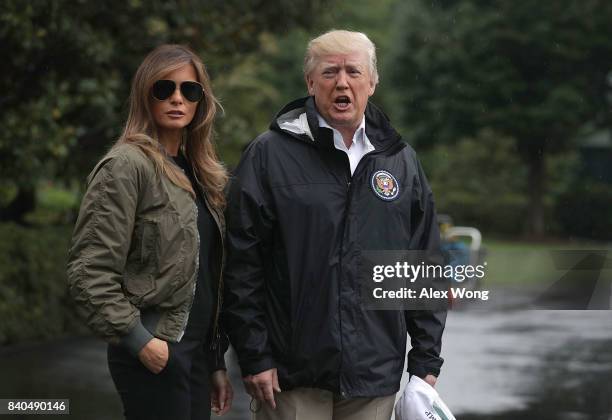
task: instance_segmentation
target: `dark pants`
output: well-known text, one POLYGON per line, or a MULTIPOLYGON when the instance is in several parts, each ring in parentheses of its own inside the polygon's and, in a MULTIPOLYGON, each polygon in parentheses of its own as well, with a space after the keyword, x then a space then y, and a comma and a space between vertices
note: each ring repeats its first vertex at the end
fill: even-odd
POLYGON ((210 392, 209 376, 205 353, 201 341, 184 339, 179 343, 169 343, 169 357, 167 366, 158 374, 151 373, 141 362, 122 347, 109 345, 107 353, 110 373, 123 403, 126 420, 210 420, 210 392))

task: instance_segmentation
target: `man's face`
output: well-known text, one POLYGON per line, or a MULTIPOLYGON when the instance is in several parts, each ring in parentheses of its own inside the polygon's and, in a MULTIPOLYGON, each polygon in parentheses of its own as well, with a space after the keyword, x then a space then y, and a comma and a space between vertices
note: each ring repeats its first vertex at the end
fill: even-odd
POLYGON ((333 127, 339 130, 346 129, 356 129, 362 121, 368 99, 375 92, 375 84, 369 70, 367 53, 361 51, 348 54, 333 54, 320 57, 319 62, 306 78, 309 94, 314 96, 317 109, 323 118, 333 127))

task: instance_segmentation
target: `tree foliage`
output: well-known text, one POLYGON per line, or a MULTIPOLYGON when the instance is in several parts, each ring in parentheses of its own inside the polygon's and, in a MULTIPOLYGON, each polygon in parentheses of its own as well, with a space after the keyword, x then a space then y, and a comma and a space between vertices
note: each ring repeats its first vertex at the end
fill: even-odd
POLYGON ((464 138, 453 144, 439 144, 422 156, 423 164, 435 195, 437 212, 451 215, 456 222, 461 225, 475 226, 486 232, 513 234, 520 230, 520 222, 525 216, 527 207, 526 198, 522 191, 527 173, 526 169, 516 154, 516 147, 512 139, 497 134, 485 128, 472 138, 464 138), (489 174, 481 178, 473 174, 489 174))
MULTIPOLYGON (((7 0, 0 7, 0 41, 6 53, 0 65, 4 77, 0 81, 0 123, 3 128, 0 138, 0 164, 2 168, 0 203, 14 201, 26 202, 34 196, 34 189, 39 179, 61 177, 65 179, 82 178, 94 161, 117 136, 124 120, 130 79, 142 58, 153 48, 161 43, 172 42, 188 44, 202 56, 212 76, 226 72, 237 63, 241 55, 258 47, 260 33, 281 33, 293 27, 310 25, 324 4, 323 0, 309 1, 282 0, 277 2, 224 0, 199 1, 195 0, 167 1, 114 0, 99 2, 80 0, 42 0, 34 2, 7 0)), ((25 209, 17 208, 15 214, 2 214, 3 218, 21 218, 25 209)))
POLYGON ((473 136, 483 128, 488 127, 501 134, 515 139, 518 153, 529 168, 528 184, 524 189, 530 192, 531 230, 540 235, 544 227, 542 198, 545 194, 546 182, 544 157, 565 148, 585 124, 610 125, 610 73, 612 65, 612 3, 602 0, 540 2, 533 0, 518 2, 474 0, 443 0, 431 2, 420 1, 407 3, 397 21, 397 31, 389 76, 393 82, 403 125, 409 129, 412 138, 422 145, 444 142, 453 142, 465 136, 473 136))
MULTIPOLYGON (((336 0, 326 6, 311 28, 295 27, 286 32, 275 34, 266 33, 260 36, 260 48, 243 57, 241 61, 229 71, 216 76, 214 80, 215 88, 221 99, 226 112, 225 117, 220 120, 218 126, 220 143, 224 160, 231 166, 237 163, 243 147, 257 135, 266 129, 274 115, 283 105, 296 98, 307 95, 302 69, 305 50, 309 40, 319 34, 332 28, 353 30, 365 32, 376 43, 379 58, 385 53, 389 39, 388 23, 397 0, 345 0, 336 0)), ((373 100, 378 103, 386 103, 386 94, 393 88, 384 81, 377 90, 373 100)))

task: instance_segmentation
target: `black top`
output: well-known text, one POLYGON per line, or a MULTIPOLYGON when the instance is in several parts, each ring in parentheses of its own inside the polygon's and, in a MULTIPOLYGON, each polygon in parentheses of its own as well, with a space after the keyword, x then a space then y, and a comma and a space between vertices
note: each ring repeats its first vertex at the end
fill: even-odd
POLYGON ((196 194, 196 202, 198 213, 197 226, 200 239, 199 268, 194 299, 185 333, 185 338, 202 339, 207 338, 213 319, 217 295, 217 281, 214 277, 212 270, 214 254, 214 247, 218 240, 218 229, 212 216, 196 183, 192 170, 186 158, 181 153, 172 159, 186 173, 196 194))

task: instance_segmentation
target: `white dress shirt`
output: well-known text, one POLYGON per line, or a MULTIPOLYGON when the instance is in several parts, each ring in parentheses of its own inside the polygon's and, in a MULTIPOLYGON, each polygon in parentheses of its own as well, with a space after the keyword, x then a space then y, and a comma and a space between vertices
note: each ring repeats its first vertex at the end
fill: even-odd
POLYGON ((352 176, 358 164, 364 155, 376 149, 371 143, 367 137, 365 129, 365 115, 363 118, 353 137, 352 141, 348 149, 346 146, 342 136, 338 130, 332 127, 317 113, 319 126, 329 128, 333 131, 334 144, 337 149, 346 153, 349 159, 351 174, 352 176))

